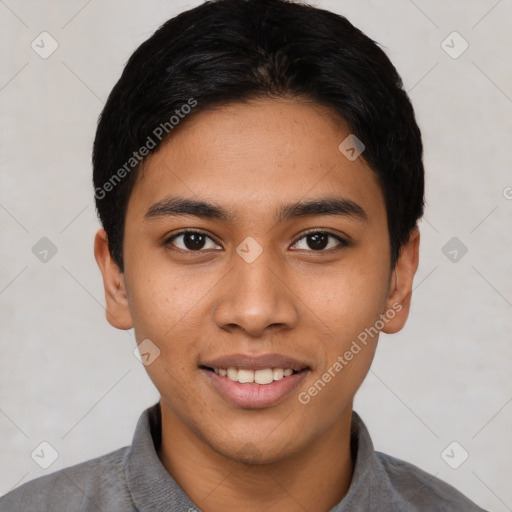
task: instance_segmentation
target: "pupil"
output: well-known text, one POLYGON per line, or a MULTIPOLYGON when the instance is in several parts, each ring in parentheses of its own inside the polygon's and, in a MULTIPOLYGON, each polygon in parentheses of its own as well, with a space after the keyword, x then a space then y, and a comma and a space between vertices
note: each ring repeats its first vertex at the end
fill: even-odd
POLYGON ((192 250, 197 249, 195 250, 200 249, 203 247, 204 243, 204 235, 197 233, 190 233, 185 235, 184 240, 184 244, 187 248, 188 249, 192 250))
POLYGON ((315 233, 317 234, 310 235, 309 238, 310 241, 313 240, 313 244, 308 243, 309 247, 312 249, 322 249, 326 247, 328 243, 328 236, 325 234, 321 234, 315 233))

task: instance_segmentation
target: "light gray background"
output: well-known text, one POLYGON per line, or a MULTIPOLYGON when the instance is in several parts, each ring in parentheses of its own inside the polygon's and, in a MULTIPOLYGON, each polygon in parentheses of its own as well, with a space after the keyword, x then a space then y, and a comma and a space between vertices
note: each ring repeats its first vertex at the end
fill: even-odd
MULTIPOLYGON (((512 131, 512 75, 509 55, 512 44, 512 0, 392 1, 322 0, 315 4, 343 14, 385 48, 402 75, 424 135, 428 206, 421 226, 422 244, 410 321, 401 334, 382 336, 374 365, 356 398, 355 407, 367 423, 377 449, 410 461, 453 485, 489 511, 512 510, 511 463, 512 435, 512 255, 512 184, 510 143, 512 131), (458 469, 451 469, 440 454, 454 440, 470 454, 458 469), (455 60, 440 45, 455 30, 469 43, 469 48, 455 60), (455 236, 469 249, 454 263, 441 250, 455 236)), ((129 55, 167 19, 199 1, 28 1, 0 0, 1 76, 0 302, 1 312, 0 379, 0 494, 38 476, 130 444, 138 414, 159 397, 134 354, 134 333, 114 330, 105 320, 102 283, 93 256, 93 236, 99 225, 94 212, 90 156, 97 118, 129 55), (31 459, 31 451, 47 440, 60 455, 49 469, 43 470, 31 459), (60 47, 45 60, 30 47, 42 31, 48 31, 60 47), (43 264, 31 250, 42 237, 48 237, 57 247, 58 253, 43 264)), ((461 40, 447 39, 452 52, 462 48, 461 40)), ((457 447, 450 460, 454 461, 463 453, 457 447)))

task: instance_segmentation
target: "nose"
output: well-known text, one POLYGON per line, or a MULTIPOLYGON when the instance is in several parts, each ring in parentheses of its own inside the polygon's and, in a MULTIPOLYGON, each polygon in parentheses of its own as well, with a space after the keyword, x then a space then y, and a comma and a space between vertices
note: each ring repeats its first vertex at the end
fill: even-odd
POLYGON ((257 338, 265 335, 266 331, 286 330, 294 327, 297 323, 299 316, 297 304, 297 298, 287 283, 287 271, 282 263, 277 260, 270 250, 264 250, 254 261, 248 262, 237 254, 233 255, 233 265, 230 271, 223 280, 223 285, 218 288, 220 294, 215 303, 213 314, 215 321, 219 328, 230 331, 241 330, 248 336, 257 338))

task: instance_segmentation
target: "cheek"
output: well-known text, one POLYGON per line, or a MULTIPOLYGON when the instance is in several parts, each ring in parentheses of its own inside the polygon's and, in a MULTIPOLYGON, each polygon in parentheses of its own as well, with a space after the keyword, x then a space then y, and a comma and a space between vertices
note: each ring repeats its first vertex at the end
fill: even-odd
POLYGON ((197 281, 188 279, 186 273, 164 262, 165 258, 155 256, 149 252, 139 254, 137 258, 126 262, 126 275, 128 298, 135 329, 138 336, 160 339, 174 328, 181 318, 185 317, 200 299, 201 295, 197 285, 197 281))
MULTIPOLYGON (((161 357, 158 362, 168 361, 174 372, 183 373, 196 365, 195 357, 200 351, 200 340, 209 316, 208 306, 210 294, 218 283, 219 276, 211 270, 197 268, 193 272, 169 264, 165 257, 143 259, 141 256, 136 264, 126 268, 128 297, 136 338, 139 343, 145 339, 149 339, 159 347, 161 357)), ((148 373, 165 370, 161 364, 147 367, 148 373)))
POLYGON ((328 337, 337 350, 341 350, 346 343, 355 337, 366 328, 374 325, 384 310, 388 293, 389 270, 385 263, 375 259, 359 257, 353 257, 351 262, 333 268, 328 272, 323 271, 303 281, 297 294, 304 299, 319 324, 323 325, 328 337))
POLYGON ((191 280, 183 273, 173 271, 170 266, 158 266, 154 262, 144 270, 140 261, 140 272, 132 268, 129 293, 129 299, 135 333, 138 342, 148 339, 158 347, 158 357, 144 368, 151 380, 163 397, 170 396, 176 408, 188 403, 190 399, 189 391, 191 370, 196 364, 196 355, 199 349, 198 344, 199 323, 201 300, 206 292, 204 285, 200 287, 197 280, 191 280), (147 268, 151 268, 151 273, 147 272, 147 268))
POLYGON ((316 322, 317 331, 319 335, 317 352, 319 365, 305 387, 301 389, 297 399, 312 422, 311 428, 320 429, 336 419, 340 412, 346 410, 367 374, 375 354, 379 332, 374 328, 385 306, 387 276, 386 272, 354 266, 350 272, 339 271, 331 274, 329 278, 318 283, 319 287, 309 287, 308 295, 312 321, 316 322), (312 418, 324 417, 327 424, 316 424, 312 418), (332 411, 332 416, 326 415, 326 411, 332 411))

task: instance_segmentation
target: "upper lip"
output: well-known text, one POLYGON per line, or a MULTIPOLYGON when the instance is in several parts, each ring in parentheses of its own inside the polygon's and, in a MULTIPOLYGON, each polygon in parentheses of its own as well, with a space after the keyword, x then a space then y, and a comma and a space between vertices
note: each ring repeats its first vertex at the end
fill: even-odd
POLYGON ((263 354, 259 355, 237 354, 222 356, 217 358, 204 361, 200 366, 215 369, 226 369, 232 367, 240 369, 250 369, 254 370, 270 368, 277 368, 290 369, 298 371, 309 368, 308 363, 284 355, 276 354, 263 354))

